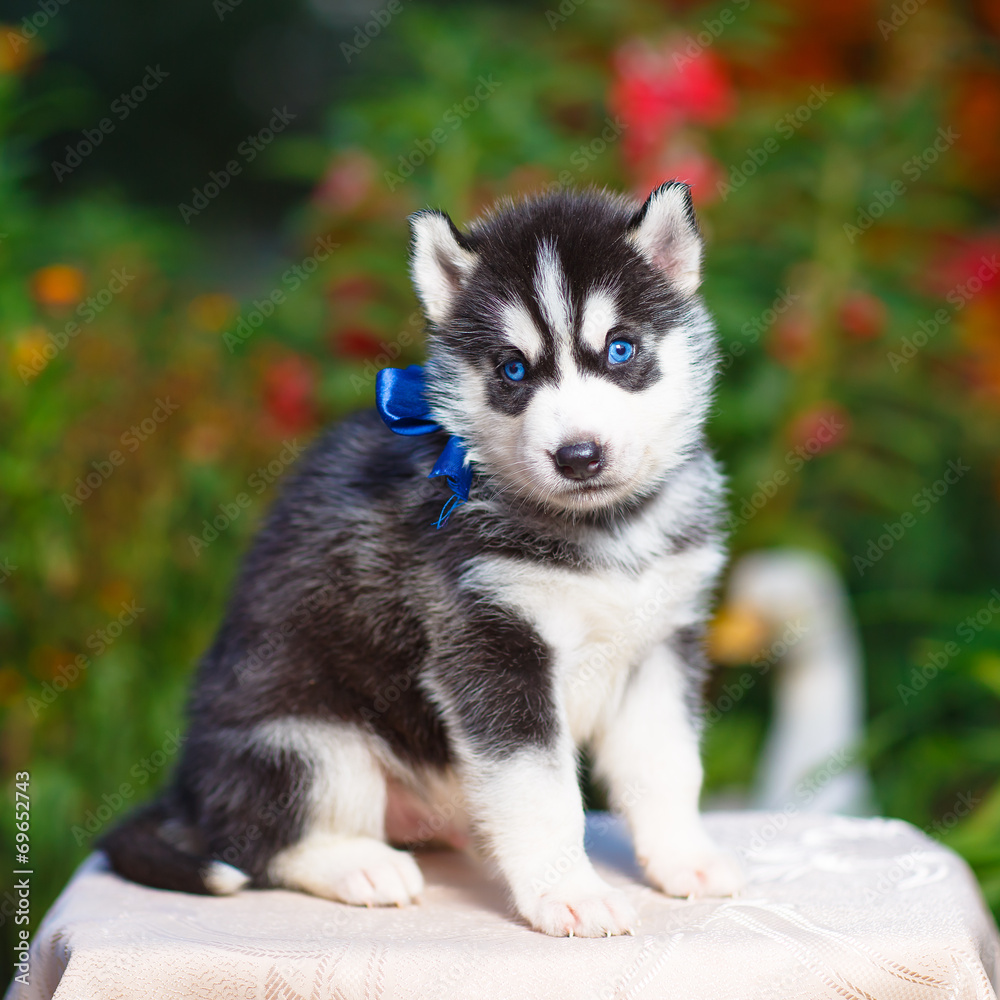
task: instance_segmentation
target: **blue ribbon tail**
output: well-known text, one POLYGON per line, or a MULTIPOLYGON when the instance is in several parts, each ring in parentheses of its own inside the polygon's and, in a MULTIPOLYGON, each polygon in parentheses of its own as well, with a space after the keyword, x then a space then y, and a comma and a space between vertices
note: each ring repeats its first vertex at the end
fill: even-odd
POLYGON ((440 530, 447 522, 452 512, 466 500, 454 494, 448 498, 448 499, 442 508, 435 523, 436 529, 440 530))
POLYGON ((452 435, 427 478, 445 477, 452 494, 442 508, 435 525, 438 530, 446 524, 450 516, 457 507, 468 500, 472 481, 472 468, 460 438, 452 435))
POLYGON ((453 494, 463 502, 468 500, 472 479, 472 467, 468 460, 461 438, 452 435, 448 441, 444 449, 429 474, 428 478, 444 476, 453 494))

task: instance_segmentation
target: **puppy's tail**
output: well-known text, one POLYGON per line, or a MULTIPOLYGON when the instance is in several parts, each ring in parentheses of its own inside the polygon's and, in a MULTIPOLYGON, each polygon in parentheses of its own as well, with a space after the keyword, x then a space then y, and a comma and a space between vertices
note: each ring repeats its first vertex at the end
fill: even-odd
POLYGON ((165 802, 157 801, 136 811, 98 841, 96 847, 106 854, 114 871, 131 880, 151 887, 207 895, 228 895, 237 892, 249 883, 249 876, 232 865, 197 854, 176 843, 179 837, 164 835, 164 831, 179 825, 165 802))

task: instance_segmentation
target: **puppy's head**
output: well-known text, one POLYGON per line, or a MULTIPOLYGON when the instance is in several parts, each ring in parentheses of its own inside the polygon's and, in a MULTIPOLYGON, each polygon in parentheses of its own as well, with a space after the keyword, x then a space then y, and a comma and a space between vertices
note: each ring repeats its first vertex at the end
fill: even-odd
POLYGON ((672 181, 656 190, 643 205, 597 190, 546 196, 518 204, 504 203, 462 233, 442 212, 426 211, 413 215, 412 276, 431 325, 428 364, 428 394, 434 414, 448 431, 463 438, 471 458, 499 489, 559 509, 584 512, 609 507, 649 495, 699 440, 711 393, 714 351, 711 324, 698 296, 702 247, 687 185, 672 181))

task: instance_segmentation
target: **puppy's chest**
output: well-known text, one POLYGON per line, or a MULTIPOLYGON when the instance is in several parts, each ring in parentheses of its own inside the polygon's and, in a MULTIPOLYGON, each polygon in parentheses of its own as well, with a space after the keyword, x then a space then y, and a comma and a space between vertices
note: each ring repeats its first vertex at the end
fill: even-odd
POLYGON ((684 615, 686 602, 678 591, 676 573, 666 558, 637 573, 605 570, 578 571, 540 565, 525 565, 505 561, 490 566, 491 590, 499 603, 516 609, 533 627, 552 652, 555 688, 564 707, 574 739, 580 743, 592 735, 602 716, 618 702, 631 668, 642 660, 656 644, 666 640, 684 615))

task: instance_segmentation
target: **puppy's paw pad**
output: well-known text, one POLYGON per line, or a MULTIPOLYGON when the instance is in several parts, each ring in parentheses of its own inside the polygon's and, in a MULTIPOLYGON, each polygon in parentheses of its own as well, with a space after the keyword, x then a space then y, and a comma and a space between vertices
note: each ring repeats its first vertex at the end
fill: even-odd
POLYGON ((603 890, 586 893, 562 893, 554 892, 539 899, 526 916, 534 928, 552 936, 604 937, 631 933, 636 923, 636 912, 624 893, 606 886, 603 890))
POLYGON ((680 897, 722 897, 733 896, 745 886, 745 876, 736 858, 729 853, 714 847, 705 847, 693 852, 669 852, 663 860, 648 862, 646 870, 650 880, 668 895, 680 897))

